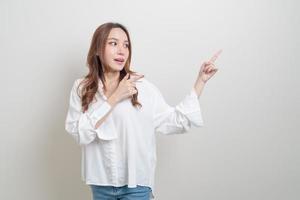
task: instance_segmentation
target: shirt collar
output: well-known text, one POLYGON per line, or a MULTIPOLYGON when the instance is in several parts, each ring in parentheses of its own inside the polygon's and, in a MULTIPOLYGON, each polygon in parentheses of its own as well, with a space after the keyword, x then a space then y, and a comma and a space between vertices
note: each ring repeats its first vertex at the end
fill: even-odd
POLYGON ((99 78, 98 81, 98 91, 97 91, 101 96, 104 100, 107 100, 107 98, 104 94, 104 89, 102 80, 99 78))

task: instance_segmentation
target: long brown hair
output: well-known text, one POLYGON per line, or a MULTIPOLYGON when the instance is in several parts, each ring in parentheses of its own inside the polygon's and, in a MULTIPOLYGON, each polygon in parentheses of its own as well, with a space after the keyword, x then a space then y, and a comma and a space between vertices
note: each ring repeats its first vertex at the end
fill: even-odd
MULTIPOLYGON (((93 100, 98 89, 98 81, 100 81, 105 82, 104 70, 105 72, 107 67, 104 62, 103 64, 104 58, 104 51, 107 39, 112 28, 121 28, 126 34, 128 39, 129 45, 128 47, 129 51, 129 55, 124 67, 120 72, 119 80, 118 84, 128 72, 130 77, 130 75, 136 73, 136 72, 130 70, 130 64, 131 60, 132 48, 129 33, 125 26, 119 23, 108 22, 101 25, 96 29, 93 35, 91 43, 87 57, 87 65, 89 69, 88 74, 84 77, 84 81, 80 83, 77 89, 83 84, 81 92, 81 97, 82 111, 84 112, 88 109, 89 105, 93 100)), ((143 107, 138 101, 138 91, 136 94, 132 95, 131 100, 133 106, 138 107, 143 107)), ((107 87, 103 83, 103 88, 105 92, 107 87)))

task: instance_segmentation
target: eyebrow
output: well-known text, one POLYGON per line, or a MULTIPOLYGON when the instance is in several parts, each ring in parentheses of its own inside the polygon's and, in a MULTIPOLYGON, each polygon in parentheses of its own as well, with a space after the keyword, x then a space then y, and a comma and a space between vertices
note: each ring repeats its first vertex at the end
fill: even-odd
MULTIPOLYGON (((113 37, 112 38, 108 38, 108 40, 113 39, 118 41, 118 39, 113 37)), ((125 42, 128 42, 128 40, 125 40, 125 42)))

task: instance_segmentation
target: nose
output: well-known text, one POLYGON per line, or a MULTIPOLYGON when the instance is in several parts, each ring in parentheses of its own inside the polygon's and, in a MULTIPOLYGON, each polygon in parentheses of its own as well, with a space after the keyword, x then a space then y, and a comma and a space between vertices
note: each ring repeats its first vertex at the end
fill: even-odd
POLYGON ((117 53, 118 51, 118 54, 124 55, 126 50, 125 51, 125 47, 123 45, 119 45, 118 48, 117 53))
POLYGON ((124 55, 124 53, 125 55, 124 50, 120 50, 120 48, 117 52, 118 55, 124 55))

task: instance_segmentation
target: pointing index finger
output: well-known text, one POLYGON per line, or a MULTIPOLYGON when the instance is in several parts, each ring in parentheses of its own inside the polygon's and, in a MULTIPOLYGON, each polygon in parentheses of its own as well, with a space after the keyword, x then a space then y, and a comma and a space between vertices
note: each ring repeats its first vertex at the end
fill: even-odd
POLYGON ((215 61, 221 53, 222 51, 222 49, 220 50, 216 53, 214 55, 209 61, 213 63, 215 62, 215 61))
POLYGON ((129 79, 129 80, 133 82, 138 80, 144 77, 144 75, 131 75, 129 79))

